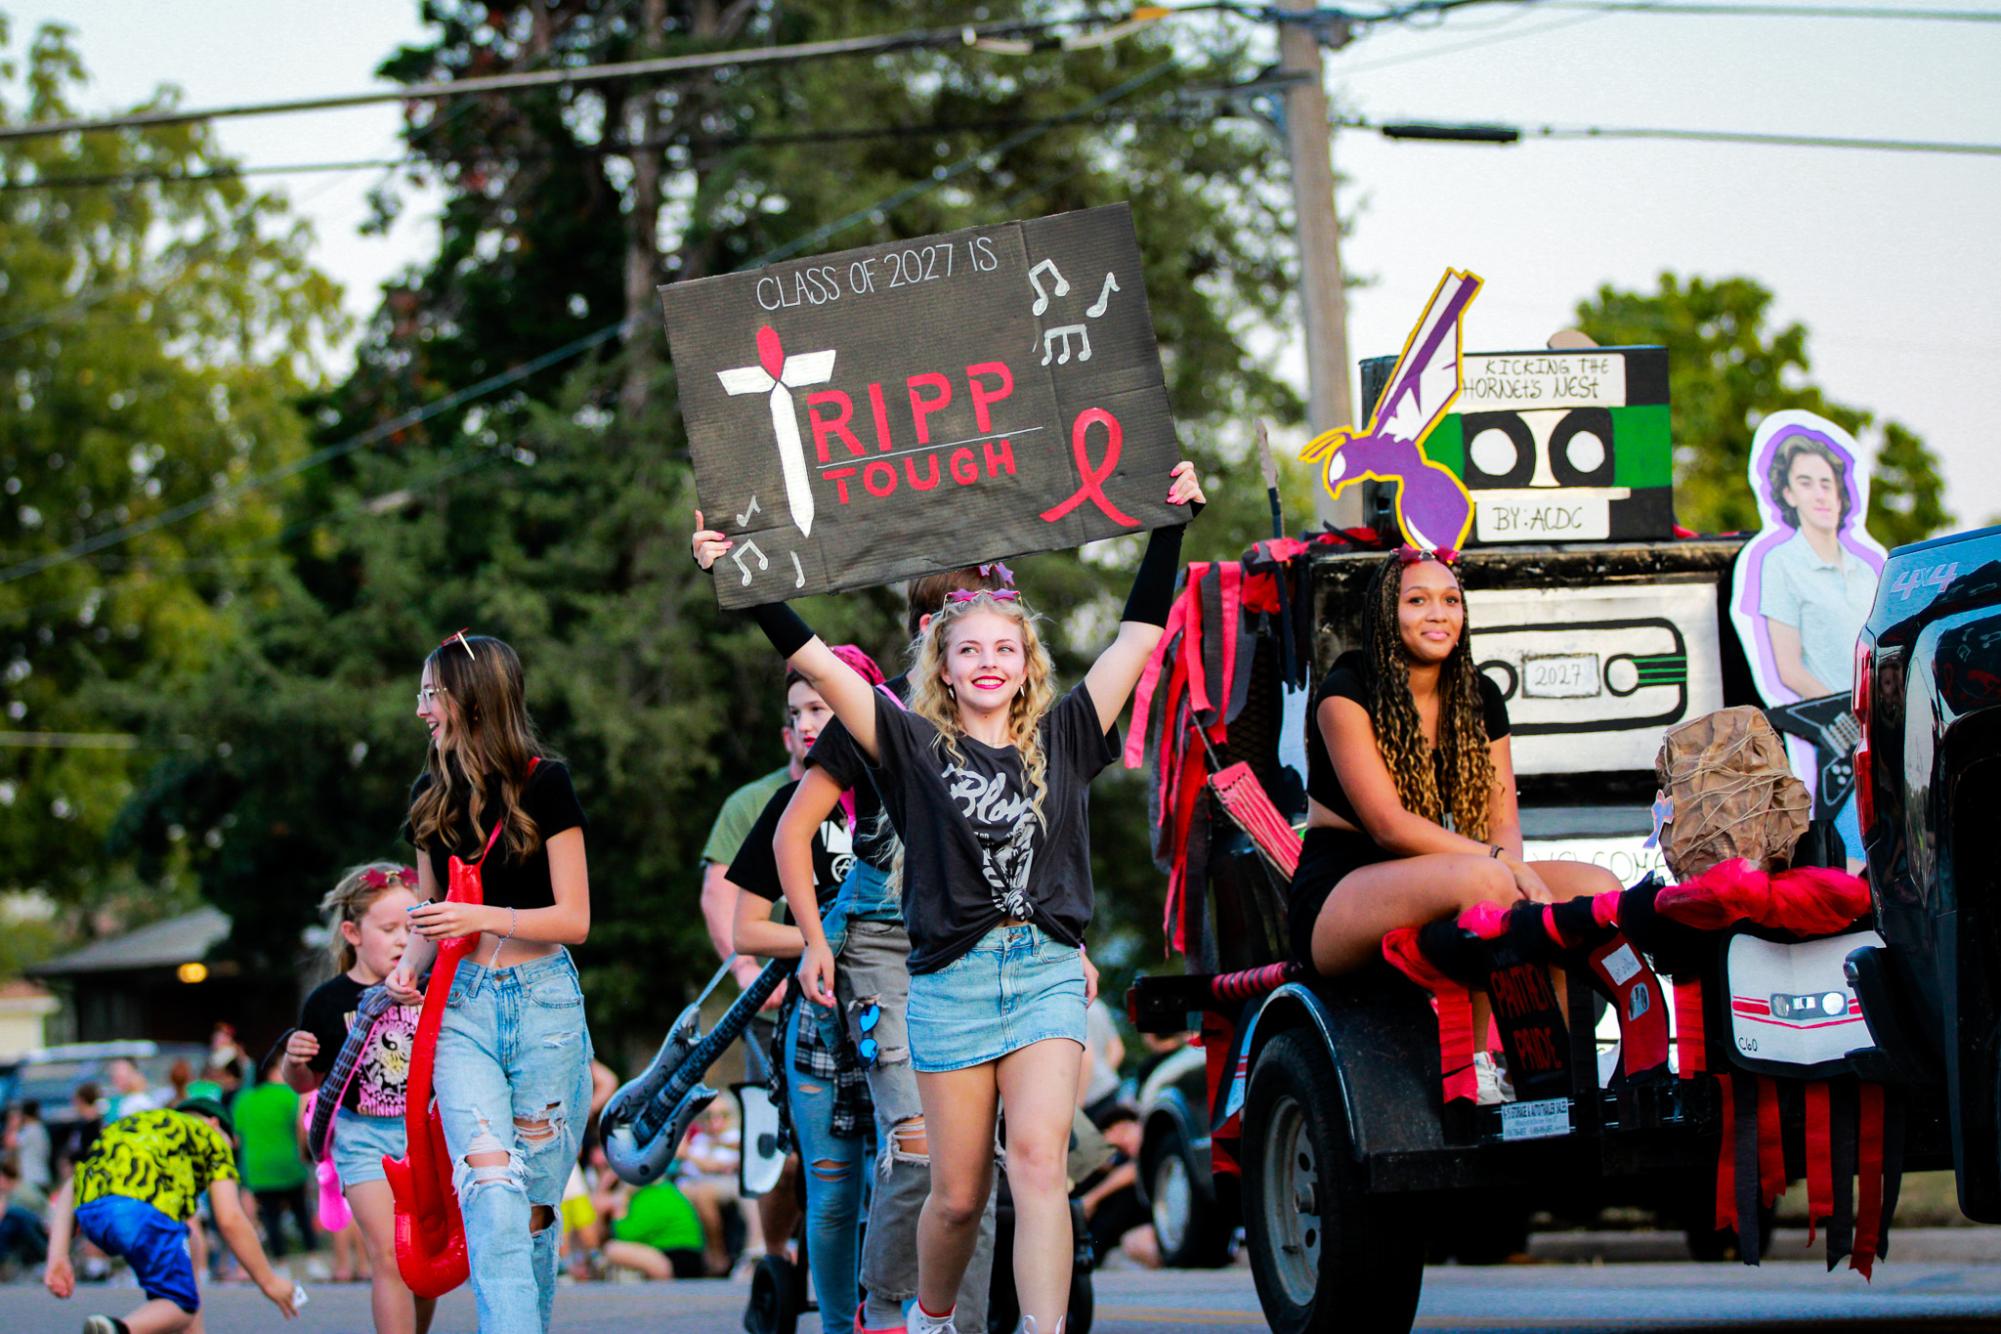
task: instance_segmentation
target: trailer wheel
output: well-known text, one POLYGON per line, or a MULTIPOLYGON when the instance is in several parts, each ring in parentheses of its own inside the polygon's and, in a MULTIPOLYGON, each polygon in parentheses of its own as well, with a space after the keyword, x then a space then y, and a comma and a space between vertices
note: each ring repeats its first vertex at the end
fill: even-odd
POLYGON ((1330 1334, 1334 1330, 1407 1331, 1414 1321, 1423 1275, 1423 1241, 1406 1204, 1365 1195, 1351 1151, 1344 1098, 1329 1054, 1315 1034, 1296 1029, 1279 1035, 1260 1053, 1251 1076, 1245 1115, 1244 1212, 1254 1277, 1267 1322, 1276 1334, 1330 1334))
POLYGON ((1234 1229, 1215 1201, 1199 1198, 1194 1153, 1181 1126, 1170 1118, 1146 1149, 1146 1194, 1163 1264, 1171 1268, 1218 1268, 1230 1262, 1234 1229))

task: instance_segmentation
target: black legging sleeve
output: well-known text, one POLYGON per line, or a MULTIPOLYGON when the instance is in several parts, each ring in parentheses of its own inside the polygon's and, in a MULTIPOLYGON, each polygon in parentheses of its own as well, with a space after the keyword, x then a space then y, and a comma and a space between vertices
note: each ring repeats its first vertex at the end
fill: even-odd
POLYGON ((1168 619, 1179 569, 1184 524, 1174 524, 1152 529, 1121 618, 1122 622, 1135 622, 1164 627, 1168 619))
POLYGON ((750 608, 748 614, 764 633, 781 657, 788 659, 814 637, 814 632, 784 601, 760 605, 750 608))

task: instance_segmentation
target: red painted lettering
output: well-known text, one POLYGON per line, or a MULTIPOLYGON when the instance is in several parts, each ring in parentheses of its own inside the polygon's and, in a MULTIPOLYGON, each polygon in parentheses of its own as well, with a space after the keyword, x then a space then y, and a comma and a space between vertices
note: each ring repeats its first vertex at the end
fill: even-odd
POLYGON ((896 489, 897 477, 894 465, 884 460, 873 460, 863 468, 863 485, 870 495, 881 497, 887 497, 896 489))
POLYGON ((997 361, 967 365, 966 371, 969 393, 972 402, 977 431, 987 433, 993 430, 990 405, 1009 396, 1014 386, 1011 372, 1005 364, 997 361), (977 377, 989 374, 998 376, 999 388, 991 390, 977 377))
POLYGON ((948 469, 954 481, 961 485, 971 484, 979 479, 978 462, 969 448, 960 448, 953 451, 948 461, 948 469))
POLYGON ((879 452, 889 452, 893 449, 885 401, 880 382, 872 382, 869 386, 869 397, 875 427, 876 439, 879 452))
POLYGON ((940 477, 936 451, 923 455, 922 463, 928 468, 928 480, 920 480, 918 473, 918 460, 911 456, 905 455, 905 474, 911 486, 918 491, 928 491, 939 486, 940 477))
POLYGON ((857 469, 852 467, 829 470, 822 476, 827 480, 833 481, 837 487, 838 503, 844 506, 850 502, 847 480, 856 475, 857 469))
POLYGON ((986 443, 983 447, 988 478, 997 477, 1002 470, 1010 475, 1014 475, 1015 469, 1010 440, 1005 439, 986 443))
POLYGON ((848 427, 853 407, 847 394, 838 390, 823 390, 809 394, 806 401, 819 463, 824 464, 831 462, 828 435, 837 436, 853 455, 861 455, 864 451, 862 444, 848 427), (823 417, 820 411, 822 404, 837 409, 823 417))
POLYGON ((930 444, 928 416, 945 407, 951 400, 951 385, 944 375, 934 372, 926 372, 908 378, 907 385, 918 445, 930 444), (918 391, 920 386, 935 388, 938 394, 933 398, 922 397, 918 391))

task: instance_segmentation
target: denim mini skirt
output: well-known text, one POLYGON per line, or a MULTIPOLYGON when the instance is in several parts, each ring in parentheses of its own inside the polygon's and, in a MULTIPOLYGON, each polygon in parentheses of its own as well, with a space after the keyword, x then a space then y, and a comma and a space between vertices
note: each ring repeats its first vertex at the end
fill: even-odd
POLYGON ((334 1163, 344 1189, 368 1182, 385 1180, 383 1156, 402 1158, 406 1150, 406 1123, 402 1116, 367 1116, 344 1107, 337 1111, 334 1121, 333 1148, 334 1163))
POLYGON ((921 1073, 941 1073, 989 1063, 1036 1042, 1058 1038, 1086 1044, 1086 1007, 1083 962, 1078 948, 1058 941, 1034 925, 998 926, 982 937, 972 950, 936 972, 910 975, 907 1017, 913 1069, 921 1073))

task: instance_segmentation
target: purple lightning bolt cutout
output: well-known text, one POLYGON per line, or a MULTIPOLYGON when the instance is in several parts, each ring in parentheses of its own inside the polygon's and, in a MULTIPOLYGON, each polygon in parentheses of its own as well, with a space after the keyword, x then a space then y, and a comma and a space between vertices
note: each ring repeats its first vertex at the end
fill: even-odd
POLYGON ((1404 347, 1365 431, 1343 426, 1315 437, 1299 455, 1303 461, 1324 464, 1323 482, 1331 497, 1366 477, 1396 485, 1396 517, 1406 541, 1422 549, 1460 548, 1472 524, 1473 502, 1463 483, 1450 469, 1425 457, 1423 443, 1457 398, 1461 387, 1461 337, 1464 312, 1483 284, 1477 275, 1448 268, 1404 347))

